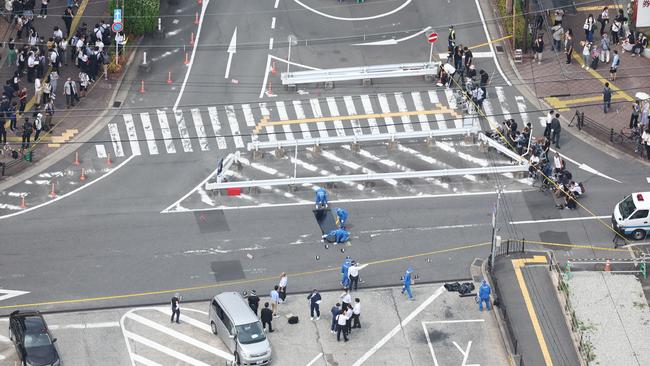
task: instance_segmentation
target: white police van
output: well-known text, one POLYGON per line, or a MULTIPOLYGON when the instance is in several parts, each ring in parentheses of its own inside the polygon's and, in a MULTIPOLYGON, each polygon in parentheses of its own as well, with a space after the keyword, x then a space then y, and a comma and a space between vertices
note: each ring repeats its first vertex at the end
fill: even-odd
POLYGON ((644 240, 650 233, 650 192, 637 192, 626 197, 615 206, 612 218, 612 227, 619 233, 625 235, 630 235, 636 240, 644 240))

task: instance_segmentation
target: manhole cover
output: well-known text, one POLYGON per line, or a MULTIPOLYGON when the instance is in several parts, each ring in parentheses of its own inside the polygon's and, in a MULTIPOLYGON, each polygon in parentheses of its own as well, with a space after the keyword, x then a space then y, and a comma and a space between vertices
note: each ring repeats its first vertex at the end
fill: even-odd
POLYGON ((502 45, 495 45, 495 49, 497 53, 504 53, 504 49, 502 45))
POLYGON ((122 102, 120 101, 114 101, 113 106, 113 108, 118 108, 120 107, 122 102))

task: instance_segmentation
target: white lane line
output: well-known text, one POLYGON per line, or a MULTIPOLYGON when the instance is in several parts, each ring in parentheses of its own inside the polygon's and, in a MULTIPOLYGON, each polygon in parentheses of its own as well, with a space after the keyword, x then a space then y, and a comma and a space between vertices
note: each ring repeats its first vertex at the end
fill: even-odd
POLYGON ((271 28, 271 29, 275 29, 276 23, 276 17, 272 17, 271 28))
MULTIPOLYGON (((483 319, 465 319, 463 320, 450 320, 430 321, 424 321, 421 323, 426 324, 445 324, 464 323, 485 322, 485 320, 483 319)), ((171 315, 171 310, 170 313, 171 315)))
POLYGON ((256 122, 251 108, 249 104, 242 104, 241 106, 247 126, 250 127, 254 127, 256 126, 256 122))
POLYGON ((515 98, 517 103, 518 109, 520 113, 520 117, 523 123, 522 130, 529 123, 529 119, 527 111, 527 107, 523 96, 516 96, 515 98))
MULTIPOLYGON (((312 113, 315 118, 319 118, 323 117, 323 115, 320 107, 320 103, 318 99, 314 98, 313 98, 311 99, 310 100, 310 105, 312 109, 312 113)), ((320 138, 325 138, 329 137, 329 135, 327 129, 327 125, 323 122, 318 122, 316 123, 320 138)))
POLYGON ((166 112, 162 110, 157 110, 157 114, 159 123, 165 146, 167 153, 172 154, 176 153, 176 151, 168 121, 166 112))
POLYGON ((160 364, 146 358, 145 357, 138 354, 132 354, 131 356, 133 361, 135 361, 142 364, 146 366, 162 366, 162 364, 160 364))
POLYGON ((494 115, 494 112, 491 103, 487 98, 483 102, 483 108, 488 121, 490 126, 490 129, 495 130, 499 125, 494 115))
MULTIPOLYGON (((376 174, 375 171, 348 160, 343 159, 330 152, 326 151, 322 151, 321 153, 323 157, 332 161, 336 163, 344 165, 353 170, 359 170, 365 174, 376 174)), ((398 181, 394 179, 384 179, 383 181, 394 187, 398 187, 398 181)), ((367 153, 365 157, 373 157, 372 154, 367 153)), ((374 157, 378 160, 379 158, 374 157)))
MULTIPOLYGON (((441 130, 443 129, 447 129, 446 121, 444 115, 443 115, 439 113, 435 113, 434 116, 436 120, 436 125, 437 129, 441 130)), ((437 93, 435 90, 429 90, 428 92, 428 96, 431 104, 435 106, 436 108, 438 104, 441 104, 437 93)))
POLYGON ((499 103, 500 104, 503 115, 503 119, 507 120, 512 118, 511 114, 510 113, 509 108, 503 87, 499 86, 498 85, 495 89, 499 103))
POLYGON ((55 330, 78 329, 97 329, 108 328, 119 327, 121 323, 117 322, 109 322, 91 323, 69 324, 60 325, 56 324, 52 325, 48 325, 48 328, 55 330))
MULTIPOLYGON (((276 107, 281 121, 285 121, 289 120, 289 117, 285 106, 284 101, 276 101, 276 107)), ((291 141, 295 140, 292 130, 290 125, 282 125, 283 129, 284 132, 287 140, 291 141)))
MULTIPOLYGON (((340 116, 339 110, 334 97, 327 97, 326 100, 328 107, 331 116, 336 117, 340 116)), ((337 136, 346 136, 345 129, 342 120, 334 120, 333 122, 337 136)))
POLYGON ((244 148, 244 143, 242 138, 240 135, 240 130, 239 130, 237 117, 233 105, 227 105, 225 108, 232 136, 235 142, 236 148, 244 148))
POLYGON ((414 0, 406 0, 400 5, 392 10, 385 13, 364 17, 360 17, 356 18, 352 17, 341 17, 328 14, 320 11, 314 8, 308 6, 299 0, 295 0, 293 1, 310 11, 321 16, 328 18, 337 20, 350 21, 361 21, 377 19, 388 16, 400 11, 412 2, 414 0))
POLYGON ((429 333, 424 321, 420 324, 422 325, 426 340, 427 340, 428 347, 430 351, 433 360, 434 366, 439 366, 431 341, 429 333))
POLYGON ((189 134, 185 121, 184 116, 182 110, 174 110, 174 114, 177 125, 178 130, 181 137, 182 146, 185 152, 191 152, 193 151, 189 134))
MULTIPOLYGON (((297 119, 304 119, 306 118, 302 104, 300 100, 293 100, 293 104, 294 110, 296 114, 297 119)), ((302 124, 299 124, 302 134, 302 138, 304 139, 308 139, 312 138, 311 133, 309 127, 309 125, 305 123, 300 123, 302 124)))
POLYGON ((218 148, 222 150, 227 148, 226 138, 221 135, 221 124, 218 117, 218 112, 216 107, 208 107, 208 111, 215 137, 217 142, 218 148))
MULTIPOLYGON (((134 341, 156 350, 167 355, 194 366, 211 366, 208 364, 203 362, 158 343, 134 333, 123 329, 123 333, 126 338, 134 341)), ((134 361, 132 359, 133 365, 135 365, 134 361)), ((134 354, 130 352, 131 355, 135 355, 134 354)))
POLYGON ((492 53, 494 64, 504 80, 505 80, 508 86, 512 86, 511 82, 507 78, 501 68, 496 56, 496 52, 494 51, 494 47, 488 31, 487 26, 484 15, 479 3, 479 0, 475 0, 475 5, 478 11, 483 27, 483 28, 489 48, 492 53))
MULTIPOLYGON (((422 101, 420 92, 411 92, 411 95, 416 111, 425 111, 424 106, 422 101)), ((426 115, 422 114, 419 114, 418 117, 419 124, 422 131, 430 131, 430 128, 428 120, 426 115)))
POLYGON ((279 1, 281 0, 275 0, 274 9, 277 9, 279 4, 279 1))
POLYGON ((114 151, 115 156, 118 157, 123 157, 125 156, 121 142, 121 140, 118 129, 117 124, 113 123, 109 123, 108 125, 109 135, 110 135, 114 151))
POLYGON ((194 125, 199 142, 200 148, 203 151, 209 151, 208 142, 206 135, 204 126, 201 114, 200 109, 196 108, 192 108, 191 111, 193 123, 194 125))
POLYGON ((307 362, 306 366, 311 366, 323 356, 323 353, 321 352, 308 363, 307 362))
POLYGON ((273 45, 274 39, 272 36, 269 40, 269 50, 272 50, 273 49, 273 45))
MULTIPOLYGON (((396 197, 392 196, 356 199, 351 199, 333 200, 328 202, 335 203, 352 203, 375 202, 420 199, 456 198, 462 198, 474 196, 495 195, 497 194, 493 191, 485 191, 481 192, 460 192, 440 194, 433 195, 429 194, 406 196, 396 197)), ((181 212, 199 212, 219 210, 241 210, 252 209, 286 207, 293 207, 298 206, 313 205, 313 201, 308 203, 293 203, 271 204, 264 204, 244 206, 235 206, 231 207, 227 206, 220 206, 212 208, 192 209, 188 209, 178 210, 181 212)), ((508 194, 519 194, 525 191, 521 190, 508 190, 501 193, 508 194)), ((174 213, 175 211, 164 210, 160 213, 174 213)), ((532 192, 532 190, 528 190, 527 192, 532 192)), ((343 182, 347 183, 351 182, 343 182)))
MULTIPOLYGON (((377 95, 378 100, 380 105, 380 108, 383 113, 390 113, 390 107, 386 94, 381 93, 377 95)), ((396 130, 392 117, 384 117, 384 119, 388 133, 396 133, 396 130)))
POLYGON ((582 217, 564 218, 550 219, 534 220, 516 221, 512 221, 508 224, 514 225, 537 224, 543 223, 564 222, 590 220, 606 219, 611 218, 611 215, 606 215, 602 216, 592 216, 582 217))
POLYGON ((409 323, 427 307, 438 297, 443 293, 445 287, 440 287, 428 298, 421 304, 403 320, 397 325, 376 344, 352 365, 354 366, 360 366, 365 362, 394 336, 394 335, 403 330, 403 329, 409 323))
MULTIPOLYGON (((266 125, 265 129, 269 142, 273 142, 277 141, 276 135, 275 134, 275 130, 273 125, 266 125)), ((259 105, 262 116, 266 117, 270 119, 271 113, 267 106, 267 103, 263 102, 265 103, 259 103, 259 105)))
POLYGON ((129 140, 131 149, 132 151, 132 155, 141 155, 138 139, 136 131, 134 122, 131 114, 124 114, 123 117, 129 140))
MULTIPOLYGON (((362 95, 360 96, 362 103, 363 108, 365 114, 374 114, 371 101, 368 95, 362 95)), ((368 121, 369 127, 370 125, 371 134, 380 134, 380 131, 375 118, 369 118, 368 121)))
POLYGON ((161 211, 161 213, 174 212, 182 212, 191 211, 183 207, 179 204, 192 194, 196 192, 203 187, 208 180, 209 180, 217 173, 218 167, 213 171, 207 177, 191 190, 184 195, 176 201, 161 211))
POLYGON ((73 190, 69 192, 47 201, 41 204, 13 213, 2 216, 0 216, 0 220, 9 218, 35 210, 42 207, 46 206, 63 199, 84 189, 104 179, 109 176, 132 160, 136 155, 131 155, 125 160, 114 168, 109 170, 108 172, 101 176, 89 182, 84 184, 73 190))
MULTIPOLYGON (((345 96, 343 97, 346 108, 348 115, 357 115, 356 106, 355 108, 353 97, 351 96, 345 96)), ((363 135, 363 131, 360 125, 358 120, 354 119, 355 120, 350 120, 353 130, 354 135, 357 136, 363 135)))
MULTIPOLYGON (((398 112, 408 112, 408 108, 406 102, 402 93, 400 92, 395 92, 394 95, 398 108, 398 112)), ((414 131, 411 120, 410 116, 406 115, 402 115, 401 119, 404 131, 408 132, 412 132, 414 131)))
POLYGON ((233 357, 231 354, 203 342, 197 340, 182 333, 172 329, 132 312, 127 313, 127 318, 166 334, 177 339, 208 352, 225 359, 228 360, 233 357))
MULTIPOLYGON (((408 153, 425 162, 436 168, 453 169, 454 167, 446 163, 437 160, 433 157, 423 154, 418 151, 403 145, 404 144, 397 144, 398 150, 402 152, 408 153)), ((478 180, 476 176, 467 174, 462 177, 476 183, 478 180)), ((449 183, 443 183, 440 181, 441 185, 445 188, 449 188, 449 183)), ((451 189, 455 192, 458 190, 455 186, 451 189)), ((437 179, 434 181, 438 181, 437 179)))
POLYGON ((149 151, 151 155, 158 155, 158 149, 156 143, 152 125, 151 122, 150 117, 148 112, 139 113, 142 123, 149 151))
POLYGON ((182 98, 192 69, 198 47, 199 42, 204 19, 207 8, 210 0, 205 0, 202 4, 201 12, 196 36, 195 41, 195 47, 192 48, 192 52, 187 70, 177 98, 173 106, 172 110, 175 112, 182 98))
POLYGON ((97 156, 98 158, 102 159, 107 157, 107 153, 104 145, 102 144, 97 144, 95 145, 97 156))

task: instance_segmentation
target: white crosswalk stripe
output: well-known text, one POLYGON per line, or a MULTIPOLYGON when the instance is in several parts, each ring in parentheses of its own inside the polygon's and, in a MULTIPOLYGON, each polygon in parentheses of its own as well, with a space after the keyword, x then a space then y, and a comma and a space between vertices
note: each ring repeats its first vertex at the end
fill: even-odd
MULTIPOLYGON (((371 101, 368 95, 361 95, 362 106, 363 106, 365 115, 366 114, 374 114, 371 101)), ((371 134, 379 134, 380 132, 377 122, 375 118, 369 118, 368 121, 371 130, 371 134)))
MULTIPOLYGON (((283 101, 276 101, 276 107, 281 121, 285 121, 289 120, 289 118, 285 105, 283 101)), ((290 125, 284 125, 282 126, 287 140, 291 141, 295 140, 292 130, 290 125)))
POLYGON ((493 110, 491 102, 487 99, 486 98, 483 102, 483 109, 486 116, 491 129, 493 130, 497 128, 499 125, 494 115, 494 110, 493 110))
POLYGON ((155 139, 155 137, 149 114, 145 112, 140 114, 140 118, 142 122, 143 127, 150 155, 158 155, 158 148, 155 139))
MULTIPOLYGON (((348 115, 357 115, 356 106, 355 108, 353 97, 351 96, 345 96, 343 97, 346 108, 348 115)), ((355 119, 350 121, 353 128, 353 132, 355 136, 358 136, 363 135, 363 131, 360 125, 358 120, 355 119)))
POLYGON ((520 115, 518 116, 521 118, 522 124, 523 124, 522 129, 530 122, 529 119, 527 111, 527 107, 523 96, 516 96, 515 98, 520 115))
POLYGON ((221 124, 219 120, 217 108, 215 107, 208 107, 208 111, 212 126, 214 134, 216 137, 217 144, 219 149, 224 150, 222 149, 227 149, 227 145, 225 137, 222 136, 221 131, 221 124))
MULTIPOLYGON (((459 109, 463 106, 459 106, 457 102, 456 98, 452 89, 448 88, 445 88, 444 90, 447 101, 448 104, 451 109, 459 109)), ((455 118, 453 121, 454 123, 454 128, 462 128, 463 126, 463 121, 460 119, 455 118)))
MULTIPOLYGON (((408 108, 405 100, 401 92, 395 92, 394 95, 398 108, 398 112, 408 112, 408 108)), ((413 132, 414 130, 412 125, 410 116, 406 115, 401 116, 401 120, 403 127, 404 132, 413 132)))
POLYGON ((125 156, 121 142, 121 140, 117 124, 113 123, 109 123, 108 126, 109 133, 112 143, 114 151, 116 157, 123 157, 125 156))
MULTIPOLYGON (((411 95, 416 110, 419 111, 424 111, 425 109, 422 100, 420 92, 412 92, 411 95)), ((419 124, 422 131, 430 131, 430 128, 428 120, 427 115, 421 114, 419 114, 418 117, 419 124)))
MULTIPOLYGON (((296 114, 297 119, 305 119, 306 117, 301 101, 298 100, 294 100, 293 103, 294 110, 296 114)), ((312 138, 311 131, 310 133, 309 125, 305 123, 301 123, 299 124, 302 134, 302 138, 304 139, 308 139, 312 138)))
MULTIPOLYGON (((265 128, 266 133, 268 140, 268 141, 273 142, 277 141, 276 135, 275 134, 275 130, 273 125, 266 125, 265 128)), ((260 111, 263 117, 267 117, 269 120, 271 117, 271 113, 267 106, 267 103, 259 103, 260 111)))
POLYGON ((243 104, 241 105, 245 120, 248 127, 254 127, 256 126, 256 122, 251 108, 249 104, 243 104))
MULTIPOLYGON (((386 94, 378 94, 377 96, 380 106, 382 113, 390 113, 390 107, 386 94)), ((396 133, 396 129, 392 117, 384 117, 385 124, 387 129, 388 133, 396 133)))
POLYGON ((503 119, 507 120, 512 118, 512 117, 509 110, 509 106, 507 102, 503 87, 497 86, 495 89, 500 106, 502 111, 503 117, 503 119))
POLYGON ((177 125, 178 130, 181 137, 182 146, 185 152, 191 152, 193 151, 190 137, 189 132, 186 125, 184 116, 182 110, 176 110, 174 114, 177 125))
POLYGON ((135 156, 141 155, 138 139, 133 118, 131 114, 124 114, 123 117, 127 131, 127 135, 129 139, 132 155, 137 155, 135 156))
POLYGON ((95 145, 97 156, 98 158, 102 159, 107 157, 107 154, 105 146, 102 144, 97 144, 95 145))
POLYGON ((244 148, 244 143, 242 137, 241 138, 236 114, 233 105, 229 105, 225 107, 230 129, 231 130, 232 138, 234 139, 236 148, 244 148))
MULTIPOLYGON (((327 97, 326 99, 329 111, 331 116, 334 117, 340 116, 340 114, 336 103, 336 99, 332 97, 327 97)), ((340 120, 334 120, 333 122, 337 136, 346 136, 345 129, 345 128, 342 121, 340 120)))
MULTIPOLYGON (((310 104, 313 114, 314 118, 319 118, 323 117, 323 115, 320 107, 320 103, 318 99, 313 98, 311 99, 310 100, 310 104)), ((329 137, 326 124, 323 122, 316 122, 317 127, 319 134, 320 138, 325 138, 329 137)))
POLYGON ((175 145, 173 139, 170 127, 168 121, 166 112, 162 110, 157 110, 158 121, 161 128, 161 132, 167 153, 172 154, 176 153, 175 145))
POLYGON ((200 109, 196 108, 191 109, 192 118, 196 133, 198 138, 201 151, 209 151, 207 136, 205 130, 203 123, 200 109))
MULTIPOLYGON (((434 114, 437 124, 437 129, 447 129, 446 120, 445 121, 445 116, 439 113, 434 114)), ((431 90, 428 91, 428 96, 431 103, 431 104, 436 105, 440 104, 440 100, 436 92, 437 91, 431 90)))

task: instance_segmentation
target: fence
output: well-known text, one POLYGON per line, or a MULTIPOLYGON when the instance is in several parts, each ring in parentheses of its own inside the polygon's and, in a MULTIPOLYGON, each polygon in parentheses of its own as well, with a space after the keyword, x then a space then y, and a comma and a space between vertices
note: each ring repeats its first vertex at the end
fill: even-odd
POLYGON ((568 126, 575 126, 578 130, 586 132, 602 141, 606 142, 623 151, 630 154, 643 157, 645 153, 645 149, 641 143, 641 134, 634 135, 630 129, 625 129, 617 131, 613 128, 603 125, 588 117, 582 112, 577 109, 568 126))

